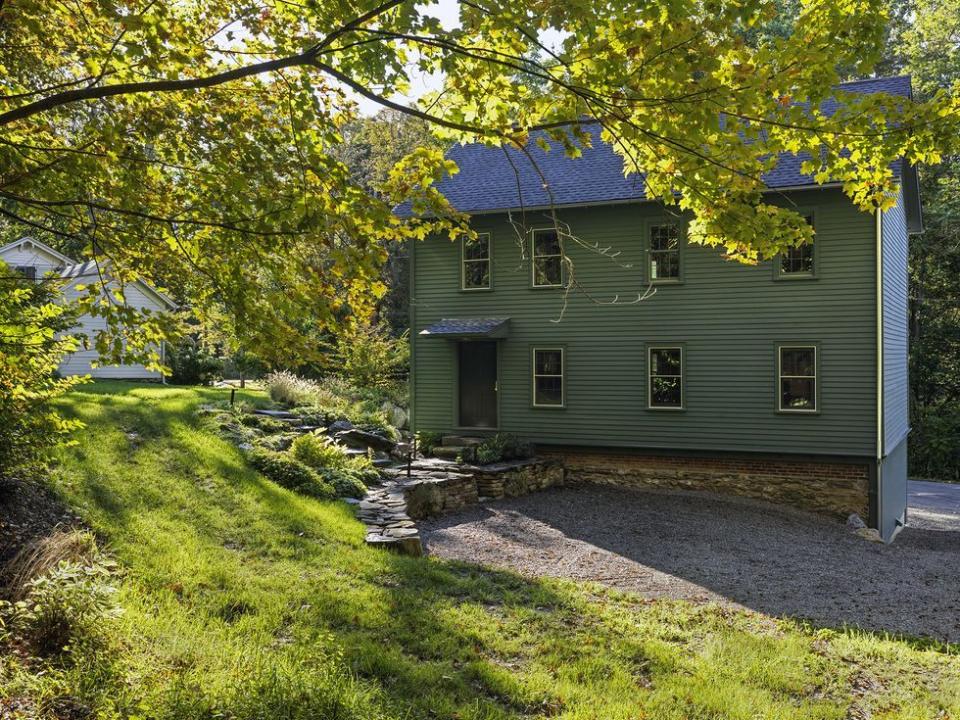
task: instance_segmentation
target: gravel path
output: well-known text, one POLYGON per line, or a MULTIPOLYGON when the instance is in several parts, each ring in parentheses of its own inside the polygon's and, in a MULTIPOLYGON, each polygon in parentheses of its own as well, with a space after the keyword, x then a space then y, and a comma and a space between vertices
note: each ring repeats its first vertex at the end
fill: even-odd
POLYGON ((951 484, 938 482, 911 480, 908 484, 908 526, 936 530, 960 531, 960 484, 951 484))
POLYGON ((802 617, 824 626, 856 625, 867 629, 926 636, 960 643, 960 532, 906 527, 891 546, 872 543, 849 533, 842 524, 814 515, 764 503, 700 493, 664 493, 587 486, 554 489, 519 498, 490 502, 459 513, 418 523, 428 552, 436 556, 513 569, 529 576, 545 575, 595 581, 647 596, 726 602, 770 614, 802 617))

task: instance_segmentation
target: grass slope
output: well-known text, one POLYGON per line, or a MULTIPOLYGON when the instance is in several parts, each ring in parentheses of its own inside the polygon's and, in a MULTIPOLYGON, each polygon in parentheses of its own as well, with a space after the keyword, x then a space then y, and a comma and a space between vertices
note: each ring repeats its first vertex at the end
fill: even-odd
POLYGON ((224 399, 223 391, 98 382, 70 394, 63 407, 87 424, 76 445, 64 450, 54 480, 59 491, 102 537, 125 568, 121 583, 122 617, 110 631, 110 645, 72 665, 28 668, 12 659, 0 661, 0 694, 47 698, 73 694, 104 717, 227 718, 529 718, 844 718, 866 710, 875 718, 948 718, 960 715, 960 666, 949 650, 851 632, 809 629, 793 622, 711 606, 646 601, 599 588, 558 581, 530 581, 508 573, 440 561, 400 557, 363 545, 363 529, 345 504, 319 502, 287 492, 250 470, 237 450, 203 427, 194 410, 201 403, 224 399))

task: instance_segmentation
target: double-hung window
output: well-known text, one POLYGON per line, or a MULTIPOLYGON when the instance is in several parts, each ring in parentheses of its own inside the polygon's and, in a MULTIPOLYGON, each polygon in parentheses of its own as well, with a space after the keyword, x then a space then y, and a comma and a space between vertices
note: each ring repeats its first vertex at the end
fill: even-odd
POLYGON ((532 234, 532 286, 536 288, 547 287, 560 287, 563 283, 563 256, 558 233, 554 228, 534 230, 532 234))
POLYGON ((13 269, 25 278, 31 280, 36 280, 37 274, 37 268, 34 266, 18 266, 13 269))
POLYGON ((649 226, 649 275, 651 282, 680 280, 680 227, 675 223, 665 223, 649 226))
POLYGON ((780 345, 778 349, 778 409, 783 412, 817 412, 817 347, 810 345, 780 345))
POLYGON ((461 290, 491 290, 491 241, 489 233, 482 233, 472 240, 464 240, 462 243, 461 290))
POLYGON ((560 347, 552 347, 546 348, 538 347, 532 349, 532 406, 537 407, 563 407, 565 402, 564 383, 565 362, 564 349, 560 347))
POLYGON ((683 409, 683 351, 681 347, 649 347, 648 352, 648 406, 652 409, 683 409))
MULTIPOLYGON (((788 248, 780 254, 779 259, 778 273, 781 278, 805 278, 813 277, 815 273, 815 252, 814 243, 807 244, 788 248)), ((805 218, 808 224, 813 225, 813 217, 809 215, 805 218)))

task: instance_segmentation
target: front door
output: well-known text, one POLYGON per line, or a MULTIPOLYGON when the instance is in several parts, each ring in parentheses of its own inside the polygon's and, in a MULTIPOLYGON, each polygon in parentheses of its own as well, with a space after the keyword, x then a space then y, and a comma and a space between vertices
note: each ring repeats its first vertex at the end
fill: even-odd
POLYGON ((458 343, 459 365, 459 423, 460 427, 483 428, 496 428, 498 423, 497 402, 497 343, 493 341, 474 341, 458 343))

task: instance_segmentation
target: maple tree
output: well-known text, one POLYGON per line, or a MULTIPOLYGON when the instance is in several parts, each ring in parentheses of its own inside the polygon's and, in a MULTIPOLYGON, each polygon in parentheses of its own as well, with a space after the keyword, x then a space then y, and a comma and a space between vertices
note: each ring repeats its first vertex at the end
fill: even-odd
MULTIPOLYGON (((806 153, 805 168, 820 182, 838 182, 863 210, 890 207, 896 180, 890 166, 900 156, 913 163, 936 162, 957 138, 959 93, 940 90, 923 102, 836 91, 839 70, 867 75, 882 55, 887 14, 881 0, 805 0, 789 31, 748 43, 750 29, 777 20, 778 6, 766 0, 655 0, 639 2, 459 0, 459 28, 447 29, 422 6, 408 0, 338 2, 103 0, 4 0, 0 5, 0 217, 23 231, 43 232, 79 246, 95 259, 109 259, 111 274, 122 283, 138 278, 169 287, 199 315, 226 316, 242 346, 282 349, 292 361, 311 352, 302 327, 333 328, 346 317, 365 317, 384 290, 380 271, 386 244, 413 241, 432 233, 469 234, 464 221, 432 187, 442 175, 457 170, 436 147, 419 147, 390 170, 371 194, 337 155, 345 127, 357 118, 356 94, 427 123, 446 142, 478 141, 521 148, 536 160, 532 132, 544 131, 575 157, 589 140, 583 124, 593 121, 624 160, 626 172, 643 172, 648 195, 691 213, 690 240, 720 247, 730 257, 750 262, 811 239, 811 229, 795 212, 764 202, 762 176, 781 152, 806 153), (390 98, 409 89, 412 73, 442 73, 443 87, 409 108, 390 98), (412 202, 413 215, 400 218, 392 209, 399 202, 412 202), (564 38, 555 48, 539 40, 547 29, 564 38), (834 113, 819 110, 830 96, 841 101, 834 113)), ((103 315, 126 313, 123 324, 139 326, 141 342, 122 345, 130 353, 173 330, 168 317, 141 315, 101 302, 103 315)), ((98 342, 105 353, 115 347, 106 335, 98 342)))

